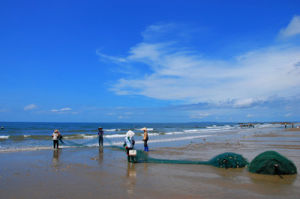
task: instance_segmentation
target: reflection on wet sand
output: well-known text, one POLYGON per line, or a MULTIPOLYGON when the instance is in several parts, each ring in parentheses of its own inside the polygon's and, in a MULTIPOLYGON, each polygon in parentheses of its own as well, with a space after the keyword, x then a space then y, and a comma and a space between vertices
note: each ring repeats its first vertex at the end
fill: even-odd
POLYGON ((259 174, 249 173, 249 177, 250 177, 252 182, 257 184, 260 183, 268 183, 273 184, 271 183, 286 184, 293 184, 297 177, 297 175, 267 175, 259 174))
POLYGON ((246 168, 227 168, 229 169, 222 168, 218 168, 210 166, 209 165, 209 170, 210 170, 212 174, 213 173, 215 174, 221 178, 226 179, 232 179, 237 178, 243 175, 245 174, 243 173, 247 173, 246 168))
POLYGON ((61 154, 61 150, 59 149, 55 149, 57 150, 53 150, 53 151, 52 166, 57 169, 59 168, 59 159, 61 154))
POLYGON ((103 148, 99 148, 99 152, 98 161, 99 165, 102 165, 103 161, 103 148))
POLYGON ((134 192, 134 191, 136 184, 136 171, 135 164, 129 163, 128 162, 127 173, 127 190, 128 194, 133 194, 134 192))
POLYGON ((146 163, 144 163, 144 168, 143 166, 144 170, 144 174, 148 175, 148 164, 146 163))
POLYGON ((275 175, 269 175, 257 174, 249 173, 249 176, 254 186, 255 184, 255 191, 258 193, 265 195, 274 195, 283 197, 289 195, 291 192, 291 185, 293 184, 297 177, 297 175, 281 175, 283 176, 275 175))

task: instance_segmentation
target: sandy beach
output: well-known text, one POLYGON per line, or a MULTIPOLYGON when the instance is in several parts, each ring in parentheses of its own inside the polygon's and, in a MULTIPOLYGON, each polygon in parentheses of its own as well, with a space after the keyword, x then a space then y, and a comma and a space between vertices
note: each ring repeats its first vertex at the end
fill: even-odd
MULTIPOLYGON (((12 152, 0 153, 0 198, 10 199, 15 198, 71 198, 75 199, 84 198, 205 198, 213 199, 218 198, 298 198, 300 194, 300 181, 298 175, 284 176, 273 176, 253 174, 248 172, 247 168, 237 169, 223 169, 210 166, 197 165, 156 164, 142 163, 136 164, 128 163, 124 152, 107 147, 102 152, 95 148, 83 148, 52 150, 44 150, 20 152, 12 152)), ((276 130, 265 133, 258 129, 253 129, 254 134, 237 139, 225 139, 216 141, 199 139, 197 142, 178 147, 160 147, 154 148, 148 153, 153 157, 159 158, 178 159, 208 160, 214 156, 224 152, 233 152, 241 154, 250 161, 259 153, 269 150, 274 150, 282 154, 294 162, 298 169, 300 168, 300 139, 299 132, 295 131, 276 130)))

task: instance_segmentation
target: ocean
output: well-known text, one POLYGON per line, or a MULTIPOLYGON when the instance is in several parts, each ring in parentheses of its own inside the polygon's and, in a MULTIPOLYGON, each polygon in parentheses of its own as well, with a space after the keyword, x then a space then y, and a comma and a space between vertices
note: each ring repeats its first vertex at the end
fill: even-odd
MULTIPOLYGON (((126 131, 131 130, 135 132, 136 148, 142 148, 143 140, 143 133, 142 128, 147 127, 149 135, 149 142, 150 147, 178 146, 196 142, 202 142, 213 139, 216 143, 218 139, 222 140, 227 139, 231 140, 240 138, 242 136, 248 135, 255 132, 249 128, 240 127, 239 123, 213 123, 209 122, 197 123, 59 123, 25 122, 0 122, 0 152, 28 151, 52 149, 52 140, 51 136, 54 130, 58 129, 63 136, 64 143, 59 146, 63 148, 94 147, 98 147, 98 142, 97 129, 99 126, 103 127, 104 133, 104 146, 118 145, 122 146, 126 131)), ((281 125, 264 123, 265 124, 256 124, 255 129, 283 128, 281 125)))

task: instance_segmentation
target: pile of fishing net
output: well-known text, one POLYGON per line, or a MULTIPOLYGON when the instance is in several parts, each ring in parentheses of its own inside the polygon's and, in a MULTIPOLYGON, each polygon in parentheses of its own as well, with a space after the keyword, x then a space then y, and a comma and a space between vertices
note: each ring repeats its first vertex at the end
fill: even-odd
POLYGON ((148 155, 148 153, 141 150, 136 150, 136 156, 129 157, 127 161, 134 163, 149 163, 172 164, 192 164, 205 165, 209 165, 220 168, 241 168, 245 167, 249 165, 249 172, 260 174, 278 175, 297 174, 297 169, 293 162, 289 160, 280 154, 274 151, 267 151, 256 156, 250 164, 250 166, 247 160, 242 155, 230 152, 220 154, 208 161, 181 160, 177 160, 163 159, 153 158, 148 155))
POLYGON ((139 163, 151 163, 172 164, 194 164, 205 165, 209 165, 221 168, 242 168, 248 165, 248 161, 241 155, 234 153, 229 152, 221 154, 215 157, 208 161, 204 161, 184 160, 179 160, 161 159, 153 158, 147 155, 149 154, 141 150, 137 150, 136 156, 134 156, 128 159, 130 161, 128 162, 139 163))
POLYGON ((274 151, 267 151, 260 154, 253 159, 249 166, 249 171, 253 173, 261 174, 278 175, 297 174, 297 169, 293 162, 288 159, 280 154, 274 151))

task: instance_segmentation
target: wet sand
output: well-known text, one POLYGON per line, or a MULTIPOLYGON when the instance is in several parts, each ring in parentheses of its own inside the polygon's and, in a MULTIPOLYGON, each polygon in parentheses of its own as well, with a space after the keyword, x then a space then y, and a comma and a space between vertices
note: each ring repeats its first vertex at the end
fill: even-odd
POLYGON ((299 131, 300 133, 300 128, 287 128, 286 131, 299 131))
MULTIPOLYGON (((249 173, 246 168, 240 169, 223 169, 202 165, 151 164, 147 163, 134 164, 128 163, 124 152, 108 148, 104 149, 103 153, 96 148, 79 148, 75 149, 47 150, 24 152, 0 153, 0 198, 47 198, 70 198, 74 199, 85 198, 170 198, 174 199, 181 198, 241 198, 245 199, 249 198, 298 198, 300 194, 300 181, 298 175, 286 176, 273 176, 253 174, 249 173)), ((300 164, 300 138, 297 132, 288 132, 284 130, 262 133, 258 130, 253 129, 258 132, 250 136, 245 136, 237 140, 226 140, 215 142, 211 140, 203 140, 199 143, 193 143, 179 147, 166 147, 156 148, 150 151, 150 156, 158 158, 208 160, 221 153, 228 152, 240 153, 250 161, 258 154, 267 150, 274 150, 284 155, 295 163, 299 172, 300 164)))

